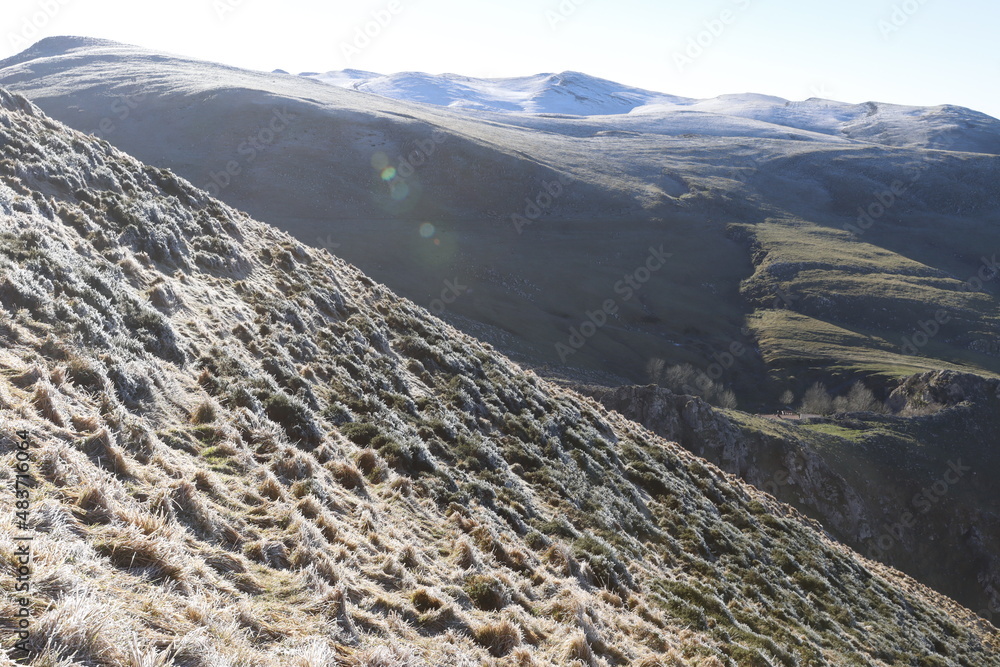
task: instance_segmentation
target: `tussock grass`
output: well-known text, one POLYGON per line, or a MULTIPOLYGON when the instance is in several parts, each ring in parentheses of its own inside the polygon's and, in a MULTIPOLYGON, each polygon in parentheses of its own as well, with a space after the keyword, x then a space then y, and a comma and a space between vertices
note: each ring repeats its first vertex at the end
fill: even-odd
POLYGON ((62 656, 80 662, 90 662, 98 664, 121 664, 124 658, 121 629, 114 621, 114 608, 107 602, 81 590, 63 598, 57 605, 40 616, 36 622, 30 644, 33 651, 51 656, 62 656))
POLYGON ((520 629, 512 622, 506 619, 502 619, 498 621, 480 625, 473 628, 473 635, 476 641, 485 648, 495 657, 504 657, 511 653, 522 641, 520 629))
POLYGON ((65 428, 67 421, 60 406, 60 400, 57 389, 51 384, 47 382, 39 382, 35 385, 35 389, 32 400, 42 416, 57 426, 65 428))
POLYGON ((198 405, 191 416, 191 423, 196 424, 210 424, 216 421, 218 414, 218 409, 216 404, 210 400, 206 400, 198 405))

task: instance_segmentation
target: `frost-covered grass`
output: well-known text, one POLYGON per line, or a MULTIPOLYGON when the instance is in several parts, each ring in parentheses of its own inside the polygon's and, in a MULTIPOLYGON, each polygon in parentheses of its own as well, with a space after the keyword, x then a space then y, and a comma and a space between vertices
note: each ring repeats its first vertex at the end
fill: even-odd
MULTIPOLYGON (((940 653, 959 666, 996 664, 997 635, 953 603, 831 541, 793 511, 592 402, 539 379, 337 260, 214 202, 185 183, 54 124, 5 94, 0 126, 13 158, 0 164, 0 308, 0 405, 7 428, 0 452, 0 478, 9 483, 15 428, 33 433, 37 486, 30 522, 36 533, 35 664, 209 665, 656 665, 911 665, 940 653)), ((10 513, 0 514, 0 583, 10 589, 14 548, 10 513)), ((0 490, 3 508, 13 501, 7 482, 0 490)))

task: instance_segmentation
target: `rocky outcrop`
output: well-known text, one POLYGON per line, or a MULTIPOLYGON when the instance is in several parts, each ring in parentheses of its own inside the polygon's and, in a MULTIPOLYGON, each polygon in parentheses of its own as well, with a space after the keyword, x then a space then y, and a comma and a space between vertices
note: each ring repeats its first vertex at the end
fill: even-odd
POLYGON ((658 435, 679 443, 689 451, 714 463, 725 471, 738 476, 821 522, 832 533, 850 543, 853 536, 864 539, 871 536, 879 514, 871 512, 853 487, 824 460, 808 443, 740 426, 734 423, 720 411, 698 397, 674 394, 664 387, 650 386, 626 386, 614 388, 588 387, 583 390, 608 407, 645 426, 658 435))
POLYGON ((891 393, 886 406, 895 413, 910 414, 922 414, 956 406, 964 402, 984 403, 992 398, 1000 398, 1000 380, 989 380, 976 375, 951 371, 934 371, 908 377, 891 393))

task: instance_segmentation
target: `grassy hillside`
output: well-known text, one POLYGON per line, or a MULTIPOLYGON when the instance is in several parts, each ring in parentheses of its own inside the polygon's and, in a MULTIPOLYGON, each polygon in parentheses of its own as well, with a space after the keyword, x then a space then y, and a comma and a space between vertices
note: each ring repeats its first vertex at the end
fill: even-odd
MULTIPOLYGON (((619 416, 519 369, 496 351, 465 336, 336 259, 221 204, 167 171, 151 168, 52 121, 23 99, 0 91, 0 230, 2 373, 2 508, 13 508, 12 478, 22 431, 28 438, 33 486, 23 527, 9 510, 0 515, 0 586, 12 592, 17 570, 15 536, 32 536, 29 650, 31 665, 334 665, 548 664, 619 665, 1000 665, 998 632, 946 598, 848 550, 794 511, 619 416)), ((0 618, 15 619, 21 603, 8 594, 0 618)))

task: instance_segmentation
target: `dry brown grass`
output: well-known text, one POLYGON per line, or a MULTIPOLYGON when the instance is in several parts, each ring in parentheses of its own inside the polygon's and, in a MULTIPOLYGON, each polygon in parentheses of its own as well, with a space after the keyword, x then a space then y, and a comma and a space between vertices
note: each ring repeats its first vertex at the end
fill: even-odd
POLYGON ((336 461, 326 465, 334 478, 340 485, 349 490, 363 491, 365 486, 363 473, 353 464, 343 461, 336 461))
POLYGON ((192 413, 190 420, 191 424, 210 424, 215 422, 218 417, 218 407, 216 403, 209 398, 199 404, 192 413))
POLYGON ((166 549, 162 537, 148 535, 135 528, 120 526, 110 526, 94 533, 92 545, 97 553, 108 558, 115 567, 127 570, 141 569, 145 575, 154 580, 171 579, 182 583, 186 579, 185 570, 179 553, 166 549))
POLYGON ((357 466, 372 483, 377 484, 385 480, 388 474, 388 467, 386 463, 376 451, 371 449, 363 449, 356 454, 354 459, 357 466))
POLYGON ((114 442, 112 434, 106 428, 102 428, 82 441, 80 447, 97 465, 119 476, 128 477, 132 476, 132 467, 121 448, 114 442))
POLYGON ((38 382, 35 386, 35 390, 32 397, 32 401, 43 417, 59 427, 65 427, 67 422, 60 405, 61 401, 56 388, 47 382, 38 382))
POLYGON ((481 564, 475 547, 467 538, 463 537, 456 541, 453 552, 456 564, 463 569, 468 570, 476 568, 481 564))
POLYGON ((53 657, 60 655, 85 663, 106 665, 121 664, 124 659, 122 629, 116 620, 116 609, 109 602, 84 592, 76 592, 62 599, 52 608, 40 616, 34 625, 30 644, 35 652, 53 657))
POLYGON ((108 524, 116 517, 115 504, 110 498, 103 485, 85 484, 69 492, 73 502, 74 514, 83 522, 89 524, 108 524))
POLYGON ((590 667, 597 667, 597 661, 593 651, 587 638, 583 632, 577 632, 566 639, 563 645, 563 658, 570 661, 577 660, 590 667))
POLYGON ((511 653, 517 646, 521 644, 522 638, 521 632, 517 625, 506 619, 502 619, 498 621, 485 623, 473 628, 473 635, 476 641, 485 648, 495 657, 503 657, 511 653))

